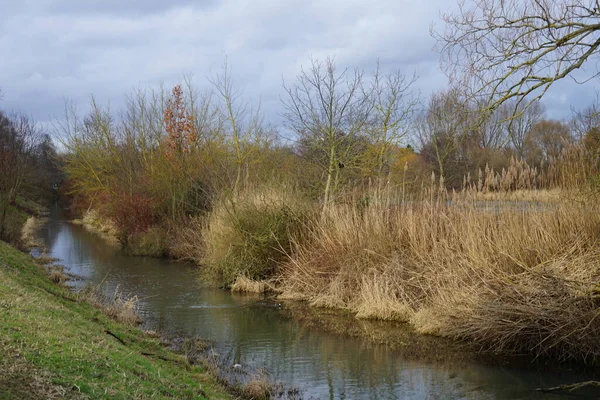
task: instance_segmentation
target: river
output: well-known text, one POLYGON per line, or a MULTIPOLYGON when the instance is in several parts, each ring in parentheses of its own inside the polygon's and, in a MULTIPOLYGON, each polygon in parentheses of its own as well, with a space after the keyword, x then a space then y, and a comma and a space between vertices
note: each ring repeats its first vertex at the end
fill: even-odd
POLYGON ((71 224, 62 218, 58 206, 53 206, 49 222, 39 231, 39 236, 45 243, 51 256, 59 259, 68 272, 80 276, 83 280, 71 282, 76 287, 90 284, 102 284, 105 291, 112 292, 117 288, 121 293, 139 296, 139 314, 145 319, 143 328, 196 336, 211 341, 223 364, 241 364, 248 372, 265 368, 274 380, 299 389, 301 398, 328 399, 539 399, 581 398, 582 394, 543 394, 534 389, 541 387, 550 387, 590 379, 591 373, 530 363, 514 362, 485 362, 485 357, 474 356, 458 357, 454 355, 438 356, 449 349, 448 341, 433 339, 432 357, 408 356, 414 334, 399 324, 370 323, 356 320, 350 316, 335 316, 342 330, 360 328, 384 331, 388 341, 396 335, 404 345, 377 344, 372 340, 335 333, 312 320, 293 316, 300 307, 265 300, 262 296, 233 295, 225 291, 203 287, 193 266, 159 259, 127 256, 121 249, 80 226, 71 224))

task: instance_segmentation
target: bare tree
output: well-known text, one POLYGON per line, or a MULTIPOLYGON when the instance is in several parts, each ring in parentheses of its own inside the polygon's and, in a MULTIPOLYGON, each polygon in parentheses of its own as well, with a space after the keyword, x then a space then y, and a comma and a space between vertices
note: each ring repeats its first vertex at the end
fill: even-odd
POLYGON ((525 150, 527 145, 528 137, 533 127, 544 118, 545 110, 544 106, 538 101, 533 102, 527 108, 524 104, 516 105, 517 101, 513 99, 505 104, 504 106, 509 114, 508 116, 511 120, 507 127, 510 142, 517 158, 520 159, 525 156, 525 150))
POLYGON ((504 105, 492 112, 487 114, 488 118, 486 118, 480 126, 476 127, 477 144, 479 148, 494 151, 501 149, 508 141, 509 109, 504 105))
POLYGON ((24 186, 33 182, 36 172, 36 163, 42 146, 47 140, 47 135, 44 135, 34 122, 29 117, 16 115, 9 117, 0 112, 0 238, 4 238, 5 221, 9 205, 14 202, 24 186))
POLYGON ((372 106, 371 96, 363 89, 363 72, 359 70, 350 71, 346 69, 339 71, 331 57, 325 60, 311 59, 308 69, 302 68, 294 84, 290 85, 283 84, 287 95, 283 102, 288 127, 296 132, 304 140, 310 143, 324 155, 322 166, 325 172, 325 182, 323 192, 324 210, 333 199, 332 194, 336 191, 340 170, 350 161, 344 158, 351 154, 355 143, 353 139, 360 135, 367 122, 372 106))
POLYGON ((235 192, 239 187, 244 170, 245 172, 247 181, 251 160, 254 155, 256 148, 253 144, 260 142, 268 136, 264 127, 263 116, 260 109, 260 102, 257 107, 252 107, 248 102, 243 99, 242 93, 235 89, 230 69, 225 59, 222 69, 209 80, 213 86, 221 103, 219 111, 224 122, 224 126, 229 125, 226 129, 233 145, 236 169, 236 177, 233 186, 235 192))
POLYGON ((600 98, 598 95, 596 99, 591 105, 581 110, 572 109, 572 117, 570 123, 571 130, 576 139, 583 140, 590 131, 600 129, 600 98))
POLYGON ((543 161, 546 165, 557 160, 563 150, 568 144, 572 142, 572 137, 568 125, 559 121, 553 120, 542 120, 534 125, 527 138, 526 146, 526 150, 528 161, 533 164, 539 164, 543 161))
MULTIPOLYGON (((600 25, 598 21, 600 14, 600 4, 594 0, 463 0, 459 4, 459 12, 455 14, 444 14, 443 19, 446 23, 444 33, 433 32, 442 53, 442 66, 454 84, 466 89, 468 95, 484 99, 489 109, 495 109, 501 104, 514 98, 516 108, 540 98, 557 81, 573 74, 597 54, 600 44, 600 25)), ((599 71, 593 65, 584 79, 591 79, 598 76, 599 71)))
POLYGON ((417 79, 416 74, 408 77, 397 71, 387 74, 382 74, 378 65, 374 74, 373 85, 374 108, 370 129, 370 135, 378 150, 376 163, 378 167, 378 177, 381 182, 386 170, 388 172, 391 161, 389 156, 393 146, 398 146, 410 131, 417 108, 420 103, 419 93, 412 88, 417 79))
MULTIPOLYGON (((469 111, 466 105, 462 103, 456 91, 451 91, 437 93, 432 96, 427 109, 419 118, 417 125, 417 134, 422 149, 421 153, 434 165, 434 172, 448 180, 449 174, 457 172, 457 166, 459 151, 469 135, 472 124, 469 120, 469 111)), ((451 178, 461 179, 457 176, 451 178)))

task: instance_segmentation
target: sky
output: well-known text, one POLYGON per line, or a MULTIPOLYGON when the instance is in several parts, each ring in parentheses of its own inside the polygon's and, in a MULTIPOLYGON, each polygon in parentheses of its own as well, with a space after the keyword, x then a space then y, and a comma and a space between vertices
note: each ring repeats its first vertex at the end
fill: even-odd
MULTIPOLYGON (((303 64, 307 65, 311 56, 317 58, 334 57, 338 66, 373 70, 378 59, 384 71, 400 70, 408 75, 415 72, 419 78, 415 86, 425 97, 447 85, 447 80, 439 67, 439 56, 433 49, 435 43, 430 34, 430 27, 444 28, 439 13, 456 10, 456 0, 326 0, 316 1, 294 0, 203 0, 195 1, 173 0, 25 0, 13 1, 3 0, 0 6, 0 87, 3 93, 0 109, 26 113, 46 127, 62 117, 67 99, 85 111, 91 95, 116 111, 123 105, 125 95, 135 88, 151 88, 163 83, 168 86, 180 82, 184 75, 191 76, 198 89, 209 88, 207 77, 216 74, 227 57, 236 86, 251 101, 260 101, 267 120, 277 126, 282 123, 280 98, 285 95, 281 81, 292 82, 303 64)), ((582 86, 567 80, 556 85, 543 99, 551 118, 568 118, 571 107, 583 107, 594 99, 595 93, 591 85, 582 86)))

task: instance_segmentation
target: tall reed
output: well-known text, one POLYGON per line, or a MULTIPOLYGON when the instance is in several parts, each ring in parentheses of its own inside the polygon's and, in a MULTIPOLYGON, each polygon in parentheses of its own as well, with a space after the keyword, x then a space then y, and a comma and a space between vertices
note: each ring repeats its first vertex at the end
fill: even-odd
POLYGON ((600 211, 595 203, 567 203, 481 202, 466 191, 458 194, 433 195, 426 200, 394 203, 387 197, 376 197, 366 206, 339 205, 328 209, 321 219, 314 222, 309 229, 309 240, 297 244, 280 280, 281 297, 305 300, 316 306, 343 308, 356 312, 357 317, 407 321, 419 332, 473 340, 492 350, 505 351, 530 351, 539 355, 550 353, 561 358, 594 359, 600 355, 600 275, 600 211))

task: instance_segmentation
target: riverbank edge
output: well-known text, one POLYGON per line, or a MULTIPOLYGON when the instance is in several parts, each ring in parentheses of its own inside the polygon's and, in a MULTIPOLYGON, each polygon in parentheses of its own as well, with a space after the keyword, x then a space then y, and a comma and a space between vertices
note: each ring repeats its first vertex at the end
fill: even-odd
POLYGON ((62 397, 60 398, 128 398, 139 397, 174 398, 231 398, 231 394, 205 366, 192 365, 185 357, 167 349, 165 343, 133 326, 113 321, 99 309, 82 300, 68 288, 52 283, 43 267, 36 263, 35 259, 4 242, 0 242, 0 355, 0 398, 7 399, 62 397))

